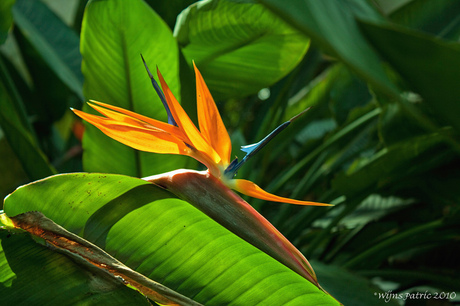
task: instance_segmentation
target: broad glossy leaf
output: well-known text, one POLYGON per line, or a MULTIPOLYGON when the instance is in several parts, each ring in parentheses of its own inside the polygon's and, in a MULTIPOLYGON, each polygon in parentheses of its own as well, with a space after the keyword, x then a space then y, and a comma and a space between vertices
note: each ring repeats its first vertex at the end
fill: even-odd
POLYGON ((13 18, 11 10, 16 0, 5 0, 0 2, 0 44, 4 44, 3 43, 6 39, 9 30, 12 25, 13 21, 13 18))
POLYGON ((279 80, 293 69, 300 61, 308 48, 309 40, 304 36, 259 4, 238 1, 220 0, 208 0, 195 3, 182 12, 178 17, 174 33, 188 62, 195 61, 216 100, 234 97, 240 97, 257 92, 262 88, 269 86, 279 80))
POLYGON ((407 82, 415 92, 421 95, 424 100, 435 113, 439 116, 438 120, 446 125, 451 125, 460 132, 460 122, 457 117, 460 112, 460 88, 457 81, 460 77, 460 70, 456 68, 460 66, 460 47, 456 44, 448 43, 430 36, 410 30, 393 26, 385 26, 362 22, 361 25, 368 38, 374 45, 379 52, 407 82))
POLYGON ((66 230, 42 214, 41 212, 34 211, 28 212, 9 218, 2 214, 0 216, 1 221, 6 225, 6 228, 21 229, 30 233, 34 239, 42 243, 54 251, 67 255, 80 265, 83 270, 88 270, 96 275, 101 274, 116 283, 127 285, 133 287, 150 299, 162 305, 184 305, 192 306, 201 305, 178 293, 162 285, 147 278, 141 274, 129 268, 100 248, 75 234, 66 230))
POLYGON ((169 190, 180 198, 185 200, 198 209, 236 235, 278 260, 310 281, 319 287, 315 274, 311 266, 304 256, 278 231, 261 215, 251 206, 237 195, 220 181, 205 171, 199 172, 191 170, 179 170, 146 178, 144 179, 169 190))
MULTIPOLYGON (((158 66, 175 96, 179 98, 178 48, 169 28, 147 4, 140 0, 127 1, 119 0, 110 1, 90 1, 86 9, 82 26, 81 49, 83 58, 82 69, 85 78, 84 93, 86 98, 122 107, 153 118, 167 121, 166 112, 151 83, 141 59, 141 52, 150 68, 158 66)), ((85 169, 89 171, 117 173, 140 177, 183 167, 188 159, 181 156, 169 156, 140 152, 110 139, 92 126, 87 125, 83 141, 84 153, 83 160, 85 169)))
POLYGON ((386 75, 378 57, 369 45, 361 33, 357 24, 354 18, 362 18, 379 22, 382 18, 368 2, 361 0, 350 0, 342 1, 336 0, 324 1, 308 0, 290 1, 288 2, 280 0, 261 0, 262 3, 275 13, 291 24, 299 29, 325 50, 345 63, 355 72, 363 78, 384 92, 394 95, 398 92, 395 87, 386 75))
POLYGON ((6 230, 0 228, 0 239, 1 243, 0 252, 0 305, 47 305, 51 304, 60 305, 99 305, 103 304, 118 305, 149 305, 144 296, 120 283, 100 274, 96 274, 94 270, 84 269, 67 256, 54 252, 46 247, 35 242, 28 233, 10 233, 6 230))
POLYGON ((460 33, 460 21, 458 17, 460 13, 460 2, 453 0, 439 0, 435 1, 425 0, 415 0, 410 2, 393 12, 390 16, 391 20, 402 25, 426 32, 438 36, 455 41, 457 41, 460 33))
POLYGON ((20 28, 21 32, 28 38, 30 42, 41 55, 43 59, 62 81, 81 99, 83 99, 82 88, 83 78, 80 71, 81 57, 79 53, 79 39, 75 32, 63 22, 44 4, 40 1, 36 0, 17 0, 13 8, 13 14, 16 25, 20 28))
POLYGON ((234 235, 186 202, 175 198, 165 191, 145 181, 118 175, 84 174, 68 174, 55 176, 20 188, 5 200, 5 213, 10 216, 27 211, 39 210, 60 225, 105 249, 110 254, 128 266, 150 278, 203 304, 216 305, 238 304, 251 305, 333 305, 337 303, 333 298, 321 291, 311 283, 264 253, 234 235))

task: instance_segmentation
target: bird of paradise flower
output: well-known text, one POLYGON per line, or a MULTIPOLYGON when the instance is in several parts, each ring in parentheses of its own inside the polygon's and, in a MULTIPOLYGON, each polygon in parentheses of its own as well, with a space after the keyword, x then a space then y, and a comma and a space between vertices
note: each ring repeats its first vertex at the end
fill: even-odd
POLYGON ((89 105, 105 117, 98 116, 73 109, 74 113, 96 127, 108 136, 135 149, 147 152, 184 155, 192 157, 207 167, 207 171, 203 173, 191 171, 174 171, 168 174, 157 175, 144 179, 169 189, 193 204, 233 232, 277 259, 319 287, 315 273, 305 257, 272 225, 246 202, 228 189, 230 188, 246 195, 264 200, 302 205, 330 206, 326 204, 287 198, 268 193, 251 181, 233 178, 244 163, 301 114, 284 123, 258 143, 241 147, 247 155, 239 162, 237 158, 230 162, 232 149, 230 138, 211 94, 195 64, 197 100, 199 131, 173 95, 158 69, 157 74, 161 85, 162 91, 142 58, 152 83, 168 114, 168 123, 156 120, 116 106, 91 100, 89 105), (204 184, 207 193, 214 192, 214 202, 219 202, 224 209, 216 210, 199 197, 192 195, 190 189, 184 191, 189 184, 194 188, 199 188, 204 184))
POLYGON ((206 166, 211 175, 219 179, 230 188, 249 196, 270 201, 302 205, 329 206, 326 204, 292 199, 278 196, 267 192, 251 181, 233 178, 240 167, 299 115, 284 123, 258 143, 242 147, 242 151, 247 153, 240 163, 237 158, 230 162, 232 148, 230 138, 214 101, 197 67, 194 65, 197 81, 197 98, 199 131, 173 95, 159 71, 158 75, 163 92, 159 87, 147 67, 146 67, 153 84, 163 103, 168 114, 168 123, 163 122, 111 105, 95 101, 88 104, 104 116, 102 117, 90 114, 77 110, 72 110, 80 117, 95 126, 108 136, 124 144, 136 149, 147 152, 186 155, 192 157, 206 166))

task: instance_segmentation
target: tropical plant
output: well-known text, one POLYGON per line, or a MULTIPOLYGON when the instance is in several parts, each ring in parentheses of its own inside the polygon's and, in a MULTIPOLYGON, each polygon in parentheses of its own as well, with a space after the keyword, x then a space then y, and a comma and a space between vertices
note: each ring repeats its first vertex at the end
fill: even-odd
MULTIPOLYGON (((459 266, 456 256, 459 250, 459 149, 460 80, 459 3, 451 0, 337 1, 299 1, 261 0, 257 3, 233 0, 177 1, 108 0, 76 1, 61 7, 57 1, 5 0, 0 3, 0 86, 1 168, 0 191, 5 197, 0 234, 0 304, 105 304, 310 305, 327 304, 370 305, 424 302, 429 298, 459 301, 459 266), (193 171, 180 170, 173 180, 168 172, 179 169, 205 170, 201 165, 187 156, 141 152, 109 138, 91 125, 80 121, 69 108, 95 114, 85 102, 91 99, 108 104, 99 110, 108 118, 115 106, 167 123, 169 117, 146 72, 140 56, 160 70, 171 91, 188 115, 204 133, 196 100, 194 61, 213 96, 233 143, 231 156, 245 157, 238 147, 258 142, 280 125, 309 108, 238 169, 237 180, 251 180, 273 194, 309 202, 331 203, 333 207, 307 207, 246 198, 251 205, 245 210, 226 187, 193 171), (301 272, 288 258, 298 250, 310 260, 315 272, 301 272), (262 238, 276 231, 258 215, 258 211, 286 237, 287 251, 275 251, 278 237, 262 238), (431 292, 417 301, 409 294, 431 292), (245 223, 238 214, 260 221, 245 223)), ((216 161, 216 177, 223 166, 216 161)), ((185 149, 193 147, 185 137, 185 149)))

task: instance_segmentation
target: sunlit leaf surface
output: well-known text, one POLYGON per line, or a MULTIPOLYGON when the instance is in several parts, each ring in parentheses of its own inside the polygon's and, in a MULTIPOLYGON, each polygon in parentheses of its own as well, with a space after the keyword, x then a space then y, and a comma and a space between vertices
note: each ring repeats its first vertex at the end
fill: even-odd
POLYGON ((178 41, 186 58, 190 62, 194 60, 216 100, 232 97, 240 97, 257 92, 262 88, 269 86, 280 79, 292 70, 300 61, 309 46, 309 40, 299 32, 289 26, 283 21, 259 4, 247 3, 226 0, 221 1, 209 0, 195 3, 181 13, 175 27, 174 34, 178 41))
POLYGON ((105 249, 110 254, 130 267, 150 278, 201 303, 213 305, 219 304, 284 305, 304 305, 335 304, 334 300, 311 283, 275 260, 237 237, 186 202, 172 198, 170 194, 151 184, 141 180, 118 175, 84 174, 69 174, 56 176, 20 188, 7 198, 5 205, 5 213, 10 216, 32 210, 38 210, 60 225, 105 249))
MULTIPOLYGON (((162 104, 151 84, 140 56, 141 52, 149 65, 160 69, 176 97, 179 99, 178 49, 170 29, 148 5, 140 0, 129 1, 115 0, 113 1, 91 1, 87 7, 82 27, 81 48, 83 59, 82 70, 85 78, 84 93, 86 98, 122 107, 156 119, 166 121, 167 116, 162 104), (142 19, 142 26, 138 23, 142 19)), ((83 144, 85 151, 83 159, 85 169, 89 171, 117 173, 140 177, 151 175, 184 166, 188 159, 183 157, 174 157, 140 152, 114 141, 88 125, 83 144)))

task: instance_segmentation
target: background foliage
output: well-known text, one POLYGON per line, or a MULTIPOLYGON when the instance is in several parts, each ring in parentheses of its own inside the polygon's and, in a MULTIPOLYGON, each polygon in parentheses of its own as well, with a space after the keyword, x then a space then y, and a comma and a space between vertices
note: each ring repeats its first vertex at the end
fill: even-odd
MULTIPOLYGON (((314 107, 292 125, 238 172, 239 177, 251 179, 271 192, 286 196, 336 204, 330 209, 301 207, 250 200, 251 204, 265 216, 313 262, 321 284, 344 304, 358 305, 355 296, 360 295, 362 306, 380 302, 367 287, 371 282, 385 291, 402 292, 451 292, 460 288, 458 255, 459 250, 460 150, 459 132, 460 92, 459 2, 454 0, 334 1, 296 1, 262 0, 257 4, 247 1, 204 1, 188 7, 193 1, 94 1, 83 18, 86 1, 71 1, 63 6, 60 1, 17 0, 0 3, 0 143, 0 194, 5 197, 18 186, 54 174, 80 171, 114 173, 140 177, 179 168, 199 168, 197 164, 186 158, 141 153, 114 142, 89 126, 81 143, 81 123, 69 112, 69 107, 81 109, 85 100, 93 99, 122 106, 146 115, 164 120, 166 115, 150 84, 139 56, 141 52, 152 68, 157 65, 189 114, 195 114, 194 78, 189 65, 195 60, 214 96, 234 144, 234 155, 239 155, 238 146, 258 141, 278 125, 309 106, 314 107), (342 288, 355 287, 353 294, 342 288)), ((75 227, 75 232, 94 242, 99 238, 75 227)), ((139 221, 121 219, 117 226, 127 228, 139 221)), ((2 247, 12 243, 2 230, 2 247)), ((8 284, 13 279, 5 276, 2 284, 8 284)), ((422 305, 427 301, 405 301, 422 305)), ((171 283, 180 292, 180 283, 171 283)), ((17 236, 19 243, 28 238, 17 236)))

